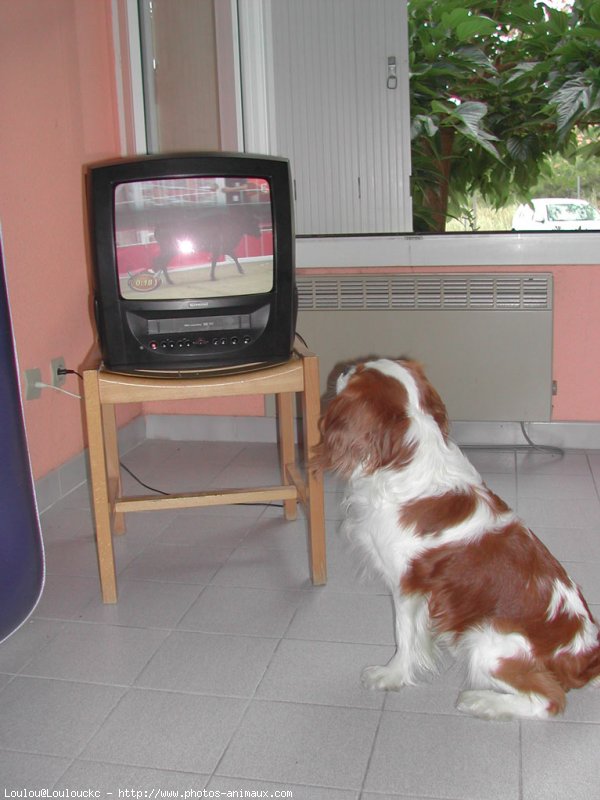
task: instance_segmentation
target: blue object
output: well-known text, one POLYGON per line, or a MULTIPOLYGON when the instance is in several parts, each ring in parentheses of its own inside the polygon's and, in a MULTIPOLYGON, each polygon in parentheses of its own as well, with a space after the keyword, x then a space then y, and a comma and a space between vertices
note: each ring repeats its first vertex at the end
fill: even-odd
POLYGON ((44 580, 44 558, 39 519, 27 446, 19 388, 18 373, 10 315, 5 272, 0 237, 0 642, 17 629, 31 613, 40 597, 44 580))

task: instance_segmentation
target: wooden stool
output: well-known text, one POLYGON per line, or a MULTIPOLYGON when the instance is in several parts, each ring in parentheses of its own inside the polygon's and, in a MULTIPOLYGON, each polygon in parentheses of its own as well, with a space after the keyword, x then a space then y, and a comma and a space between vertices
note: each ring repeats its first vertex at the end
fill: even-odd
POLYGON ((309 537, 309 568, 313 585, 326 583, 326 562, 323 481, 322 471, 305 468, 304 475, 297 465, 294 435, 294 393, 301 393, 305 462, 319 438, 318 423, 320 408, 318 358, 297 343, 292 358, 283 364, 235 374, 215 374, 214 370, 206 377, 183 379, 131 376, 101 369, 84 371, 84 391, 97 548, 102 595, 104 603, 116 603, 117 591, 112 532, 123 533, 125 512, 173 509, 282 500, 285 519, 296 519, 298 500, 303 504, 308 521, 309 537), (115 404, 162 400, 184 400, 212 397, 276 394, 279 455, 282 485, 243 489, 229 489, 161 496, 121 496, 121 486, 115 408, 115 404))

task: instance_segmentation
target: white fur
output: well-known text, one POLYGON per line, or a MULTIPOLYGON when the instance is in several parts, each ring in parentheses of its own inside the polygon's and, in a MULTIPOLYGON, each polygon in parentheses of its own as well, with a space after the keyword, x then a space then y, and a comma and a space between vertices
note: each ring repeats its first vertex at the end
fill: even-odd
MULTIPOLYGON (((438 653, 429 618, 428 598, 419 595, 401 596, 400 580, 412 561, 428 549, 451 543, 471 542, 518 519, 513 512, 497 513, 490 504, 487 490, 480 476, 456 445, 446 440, 435 420, 420 407, 418 387, 410 371, 397 362, 381 359, 365 363, 366 369, 375 369, 400 381, 408 391, 410 426, 408 436, 415 446, 415 452, 409 464, 398 473, 392 469, 383 469, 369 475, 359 464, 348 482, 344 503, 345 515, 343 530, 354 543, 358 544, 390 587, 395 604, 396 652, 387 665, 367 667, 362 674, 362 683, 369 688, 393 690, 416 683, 421 672, 435 670, 438 653), (475 492, 480 500, 470 518, 434 536, 418 536, 415 530, 400 524, 400 507, 417 499, 467 490, 475 492)), ((490 626, 467 631, 454 644, 454 649, 467 663, 469 684, 476 689, 460 694, 458 709, 488 719, 501 719, 515 717, 548 718, 547 699, 537 695, 521 693, 492 675, 503 659, 515 657, 528 659, 532 645, 520 634, 501 634, 490 626)), ((548 623, 561 611, 588 618, 576 587, 556 582, 547 614, 548 623)), ((593 648, 598 627, 589 619, 585 630, 564 649, 575 654, 593 648)), ((341 393, 356 370, 352 369, 338 378, 337 391, 341 393)))

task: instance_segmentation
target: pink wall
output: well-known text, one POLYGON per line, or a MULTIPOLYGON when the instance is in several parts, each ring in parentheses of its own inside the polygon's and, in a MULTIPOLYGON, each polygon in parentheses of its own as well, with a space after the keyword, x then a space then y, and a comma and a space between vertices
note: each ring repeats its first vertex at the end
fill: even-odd
MULTIPOLYGON (((119 136, 116 106, 110 0, 75 1, 71 0, 2 0, 0 7, 2 98, 2 123, 0 127, 0 213, 12 316, 21 373, 26 368, 41 367, 43 381, 50 382, 50 359, 63 355, 69 368, 80 369, 95 341, 89 306, 90 293, 83 220, 82 164, 119 154, 119 136)), ((84 445, 81 402, 46 389, 39 400, 25 402, 26 427, 35 477, 40 477, 81 451, 84 445)), ((78 392, 82 388, 77 377, 69 377, 65 388, 78 392)), ((140 410, 130 409, 129 417, 140 410)))
MULTIPOLYGON (((507 267, 501 270, 496 267, 426 267, 377 269, 377 272, 487 272, 506 271, 549 272, 554 276, 553 346, 553 378, 558 384, 558 394, 553 399, 552 421, 600 421, 600 270, 598 265, 566 265, 562 266, 528 266, 520 270, 514 267, 507 267)), ((352 273, 367 272, 369 267, 360 268, 305 270, 305 275, 352 273)))

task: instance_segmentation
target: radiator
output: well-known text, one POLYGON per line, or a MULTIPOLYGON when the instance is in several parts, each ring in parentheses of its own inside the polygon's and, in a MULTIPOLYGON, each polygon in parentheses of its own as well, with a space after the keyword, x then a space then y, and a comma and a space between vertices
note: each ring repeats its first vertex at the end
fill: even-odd
POLYGON ((324 395, 330 394, 340 363, 373 355, 396 357, 403 355, 419 360, 442 397, 452 420, 477 421, 550 421, 552 399, 552 275, 544 273, 444 274, 371 274, 367 275, 298 277, 299 309, 297 330, 320 359, 321 388, 324 395))

